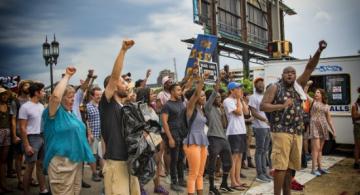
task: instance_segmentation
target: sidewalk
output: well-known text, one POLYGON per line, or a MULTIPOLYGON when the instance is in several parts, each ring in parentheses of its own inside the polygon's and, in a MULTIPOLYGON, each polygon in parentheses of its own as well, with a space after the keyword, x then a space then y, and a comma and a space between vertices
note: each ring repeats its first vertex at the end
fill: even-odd
MULTIPOLYGON (((300 192, 292 191, 292 194, 299 195, 307 194, 312 195, 322 194, 331 195, 338 195, 345 192, 349 195, 355 194, 356 192, 360 192, 360 171, 352 169, 353 159, 349 158, 332 156, 324 156, 323 161, 324 168, 330 168, 331 173, 317 178, 310 174, 310 169, 305 169, 297 172, 296 177, 298 181, 306 186, 304 190, 300 192)), ((247 192, 238 192, 233 194, 241 194, 254 195, 263 194, 261 195, 269 194, 273 194, 273 183, 260 183, 255 181, 256 170, 252 168, 252 169, 243 170, 243 172, 248 178, 241 180, 251 186, 247 192)), ((84 180, 88 183, 92 185, 92 187, 87 189, 83 188, 82 189, 81 195, 99 195, 103 186, 101 182, 91 182, 91 172, 88 166, 85 169, 85 175, 84 180)), ((15 179, 7 179, 8 184, 12 189, 16 189, 13 193, 8 193, 11 194, 20 195, 22 191, 16 190, 17 180, 15 179)), ((145 188, 149 195, 153 195, 153 182, 149 182, 145 187, 145 188)), ((204 179, 204 195, 208 195, 208 180, 204 179)), ((161 178, 161 182, 164 187, 169 190, 171 186, 165 182, 166 178, 161 178)), ((39 191, 38 187, 31 187, 32 194, 37 195, 39 191)), ((171 191, 170 195, 185 195, 188 193, 178 193, 171 191)), ((216 180, 216 185, 219 186, 220 180, 216 180)), ((311 167, 311 162, 309 162, 308 167, 311 167)))

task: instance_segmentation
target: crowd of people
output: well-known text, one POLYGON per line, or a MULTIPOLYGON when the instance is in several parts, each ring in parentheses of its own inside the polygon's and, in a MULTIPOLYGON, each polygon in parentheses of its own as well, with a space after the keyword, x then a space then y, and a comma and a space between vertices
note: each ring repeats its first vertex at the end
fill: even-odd
MULTIPOLYGON (((205 86, 204 82, 209 76, 208 71, 201 75, 196 65, 190 70, 181 82, 176 82, 167 75, 162 80, 163 89, 157 93, 146 84, 152 70, 147 70, 146 77, 133 83, 131 79, 131 73, 121 74, 124 67, 124 59, 128 50, 136 43, 131 40, 125 40, 116 59, 111 74, 104 79, 103 90, 92 82, 97 78, 93 70, 89 70, 86 80, 78 86, 69 85, 69 81, 76 72, 76 67, 69 66, 47 100, 45 97, 44 84, 34 81, 24 80, 19 83, 17 95, 2 87, 0 89, 0 193, 12 192, 7 186, 5 176, 15 175, 18 180, 18 188, 28 195, 30 185, 39 185, 39 194, 80 194, 81 187, 91 187, 83 181, 84 164, 89 164, 92 173, 91 179, 96 182, 104 181, 103 194, 148 194, 143 187, 152 179, 154 183, 153 193, 167 195, 174 191, 200 195, 204 193, 204 177, 209 179, 209 193, 214 195, 245 191, 251 186, 241 179, 247 176, 240 171, 249 167, 256 168, 256 181, 267 183, 274 181, 274 194, 290 194, 291 190, 302 190, 303 186, 294 179, 295 172, 306 166, 308 160, 312 159, 312 174, 319 176, 330 172, 321 166, 322 149, 326 140, 337 135, 326 100, 326 92, 322 89, 316 89, 314 97, 310 97, 307 92, 312 83, 309 79, 319 60, 322 50, 326 48, 326 42, 320 41, 318 49, 307 65, 303 73, 297 79, 294 67, 288 67, 283 70, 282 78, 276 83, 267 86, 265 91, 264 78, 255 78, 253 82, 254 88, 253 94, 245 93, 241 83, 233 81, 226 70, 213 87, 205 86), (250 153, 250 139, 255 136, 255 166, 250 153), (169 177, 171 189, 166 189, 161 183, 160 176, 169 177), (216 176, 222 176, 220 186, 215 185, 216 176), (308 149, 309 139, 311 142, 311 158, 308 149), (45 184, 47 174, 49 186, 45 184), (25 162, 25 172, 21 171, 25 162)), ((354 168, 359 168, 359 133, 360 115, 359 98, 353 106, 354 134, 356 144, 354 168)))

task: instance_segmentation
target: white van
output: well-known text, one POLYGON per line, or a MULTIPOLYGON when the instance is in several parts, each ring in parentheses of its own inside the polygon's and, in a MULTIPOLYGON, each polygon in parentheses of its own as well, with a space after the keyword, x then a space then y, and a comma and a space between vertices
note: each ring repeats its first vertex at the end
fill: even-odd
MULTIPOLYGON (((331 107, 331 112, 334 124, 337 131, 336 143, 341 144, 354 144, 353 127, 351 116, 351 106, 357 99, 359 95, 358 90, 360 86, 360 55, 355 56, 349 56, 325 58, 320 59, 315 71, 312 74, 311 78, 314 82, 309 91, 315 91, 316 88, 322 88, 327 92, 328 98, 328 103, 331 107)), ((305 59, 303 60, 297 60, 285 61, 281 60, 265 62, 263 70, 257 70, 254 74, 254 78, 260 76, 265 79, 265 85, 276 82, 280 79, 284 68, 288 66, 293 66, 296 70, 298 76, 302 73, 309 59, 305 59)))

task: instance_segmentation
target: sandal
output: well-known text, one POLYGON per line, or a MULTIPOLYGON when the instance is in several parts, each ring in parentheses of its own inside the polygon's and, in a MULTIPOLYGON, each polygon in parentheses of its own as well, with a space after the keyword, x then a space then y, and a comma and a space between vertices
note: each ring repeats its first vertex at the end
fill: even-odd
POLYGON ((247 189, 241 186, 232 186, 229 188, 239 191, 244 191, 247 189))
POLYGON ((243 183, 239 185, 240 187, 249 188, 251 187, 247 184, 245 183, 243 183))

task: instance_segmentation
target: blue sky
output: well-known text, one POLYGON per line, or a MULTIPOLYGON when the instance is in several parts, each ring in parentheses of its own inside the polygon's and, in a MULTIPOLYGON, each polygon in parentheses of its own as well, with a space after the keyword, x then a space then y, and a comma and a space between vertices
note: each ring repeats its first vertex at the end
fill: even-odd
MULTIPOLYGON (((49 70, 44 64, 41 51, 41 46, 47 34, 51 41, 54 32, 60 44, 60 56, 54 72, 54 80, 58 80, 68 64, 75 65, 78 70, 71 82, 77 84, 80 78, 85 78, 89 68, 95 69, 95 73, 99 76, 97 82, 101 84, 104 77, 110 73, 116 56, 121 46, 121 41, 125 38, 135 39, 136 45, 127 53, 124 72, 132 71, 134 79, 143 78, 147 69, 151 68, 153 72, 149 82, 154 84, 158 72, 163 69, 173 69, 173 58, 176 58, 179 75, 181 78, 189 53, 186 44, 179 40, 192 37, 202 32, 202 27, 192 23, 192 0, 186 0, 75 0, 50 1, 34 0, 30 1, 12 0, 1 0, 0 5, 0 76, 20 75, 23 79, 35 79, 49 84, 49 70)), ((360 16, 358 12, 360 1, 354 0, 341 1, 331 0, 304 0, 300 1, 292 0, 286 0, 285 3, 294 9, 298 14, 294 16, 285 16, 286 38, 293 42, 294 50, 293 56, 300 58, 306 58, 316 50, 318 40, 323 39, 327 40, 329 44, 328 48, 323 55, 325 57, 357 54, 360 49, 360 24, 357 20, 360 16)), ((224 58, 220 58, 221 64, 230 64, 231 69, 241 67, 241 62, 224 58)))

